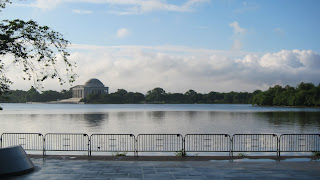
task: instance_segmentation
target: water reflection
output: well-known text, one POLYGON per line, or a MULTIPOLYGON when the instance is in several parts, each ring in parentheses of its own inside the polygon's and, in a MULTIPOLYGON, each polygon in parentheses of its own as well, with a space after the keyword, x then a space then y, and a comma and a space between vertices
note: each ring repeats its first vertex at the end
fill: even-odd
POLYGON ((101 126, 104 121, 108 120, 109 116, 109 114, 107 113, 99 114, 101 113, 97 113, 93 114, 66 114, 60 115, 63 117, 61 118, 56 117, 59 115, 55 115, 55 119, 58 120, 58 119, 62 119, 66 120, 65 124, 69 124, 68 121, 69 119, 75 122, 76 122, 75 125, 82 124, 83 122, 87 124, 90 127, 97 127, 101 126))
POLYGON ((105 114, 84 114, 83 116, 85 121, 92 127, 96 127, 101 126, 102 122, 106 120, 108 120, 109 114, 107 113, 105 114))
POLYGON ((166 116, 166 112, 162 111, 154 111, 152 112, 148 112, 149 116, 151 116, 153 120, 157 121, 158 122, 163 120, 163 118, 164 120, 166 116))
MULTIPOLYGON (((187 109, 182 111, 177 108, 172 110, 165 110, 173 107, 168 105, 155 108, 151 110, 139 108, 135 109, 133 104, 129 109, 126 105, 121 106, 117 109, 110 110, 109 106, 99 105, 68 106, 64 105, 60 107, 69 111, 57 109, 53 111, 51 106, 42 105, 41 110, 8 110, 0 113, 0 134, 4 132, 38 132, 43 133, 56 132, 63 133, 84 132, 89 134, 98 133, 132 133, 136 135, 146 133, 179 133, 183 134, 198 133, 224 133, 232 135, 238 133, 274 133, 278 134, 287 133, 319 133, 320 127, 320 111, 290 111, 280 108, 276 111, 253 111, 249 109, 242 110, 241 107, 237 109, 232 105, 227 112, 227 104, 222 112, 217 109, 208 110, 205 105, 187 109)), ((184 105, 174 105, 179 107, 184 105)))
POLYGON ((320 113, 318 112, 267 112, 261 113, 263 112, 257 112, 259 113, 254 113, 254 117, 252 118, 259 120, 267 120, 270 124, 277 125, 291 125, 296 124, 302 127, 302 128, 306 126, 312 126, 320 128, 320 113))

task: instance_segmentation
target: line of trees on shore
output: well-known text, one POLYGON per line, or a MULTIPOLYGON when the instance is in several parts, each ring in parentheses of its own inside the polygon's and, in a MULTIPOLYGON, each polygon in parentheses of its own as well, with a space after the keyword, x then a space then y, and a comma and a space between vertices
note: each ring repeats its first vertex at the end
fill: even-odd
MULTIPOLYGON (((283 87, 279 85, 272 87, 265 91, 257 90, 251 93, 247 92, 235 92, 221 93, 212 91, 206 94, 197 93, 196 91, 190 90, 184 93, 168 93, 163 89, 159 87, 153 89, 144 94, 137 92, 129 92, 123 89, 118 89, 116 92, 108 94, 91 94, 82 100, 83 102, 91 104, 133 104, 146 103, 181 104, 197 104, 195 103, 204 104, 251 104, 261 106, 299 106, 320 107, 320 84, 317 86, 311 83, 305 83, 303 82, 295 87, 287 86, 283 87)), ((50 90, 39 93, 35 88, 31 87, 31 89, 27 91, 17 90, 12 90, 8 93, 0 97, 0 102, 22 103, 27 102, 44 102, 55 101, 59 99, 64 99, 71 98, 72 94, 70 90, 64 90, 60 92, 50 90)))
POLYGON ((253 96, 251 104, 255 104, 261 106, 301 106, 316 107, 320 107, 320 84, 317 86, 311 83, 306 83, 302 82, 296 87, 291 87, 287 85, 287 86, 283 87, 279 85, 275 85, 274 87, 271 87, 266 91, 257 93, 253 96))
POLYGON ((134 92, 128 92, 123 89, 118 89, 118 91, 110 94, 91 94, 83 100, 86 103, 106 103, 119 104, 117 103, 123 104, 128 103, 126 104, 133 103, 153 103, 174 104, 190 104, 201 103, 206 104, 220 103, 241 104, 245 104, 249 102, 252 96, 252 93, 244 92, 232 92, 226 93, 212 92, 205 94, 198 93, 194 90, 190 90, 185 93, 166 93, 164 89, 157 87, 152 90, 148 91, 146 95, 137 92, 133 93, 134 92))
POLYGON ((18 90, 11 90, 0 97, 0 102, 15 103, 37 102, 43 102, 56 101, 60 99, 67 99, 72 97, 72 93, 71 90, 63 90, 60 92, 54 91, 52 90, 44 91, 41 93, 40 93, 33 87, 31 87, 28 91, 18 90))

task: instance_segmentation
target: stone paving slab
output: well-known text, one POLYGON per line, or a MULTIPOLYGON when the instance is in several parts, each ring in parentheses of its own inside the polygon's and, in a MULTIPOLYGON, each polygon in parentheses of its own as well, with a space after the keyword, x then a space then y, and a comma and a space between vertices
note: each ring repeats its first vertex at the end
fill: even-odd
POLYGON ((18 180, 23 179, 31 180, 36 179, 54 180, 57 179, 81 179, 86 180, 91 179, 96 180, 100 179, 121 180, 162 180, 203 179, 234 180, 251 179, 261 179, 265 180, 272 179, 312 179, 316 180, 320 179, 320 161, 311 160, 309 161, 274 161, 270 162, 258 161, 246 161, 242 160, 226 161, 151 161, 112 161, 90 160, 51 159, 31 158, 37 168, 31 173, 9 178, 18 180))

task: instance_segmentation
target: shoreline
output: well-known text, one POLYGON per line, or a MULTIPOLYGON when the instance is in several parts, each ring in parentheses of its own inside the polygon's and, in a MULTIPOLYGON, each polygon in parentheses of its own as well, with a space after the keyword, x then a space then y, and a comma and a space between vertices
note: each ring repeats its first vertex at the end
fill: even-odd
MULTIPOLYGON (((246 104, 228 103, 196 103, 198 104, 190 103, 185 103, 181 104, 177 103, 138 103, 134 104, 130 103, 124 103, 118 104, 110 103, 90 103, 78 102, 78 103, 59 101, 51 101, 49 102, 27 102, 23 103, 15 102, 0 102, 1 103, 6 104, 86 104, 90 105, 92 104, 97 105, 101 104, 102 105, 142 105, 140 104, 149 105, 147 104, 154 105, 158 105, 156 104, 163 105, 250 105, 253 107, 261 107, 280 108, 299 108, 306 109, 304 108, 320 109, 320 107, 310 106, 269 106, 265 105, 265 106, 256 105, 246 104)), ((1 107, 0 105, 0 109, 1 111, 1 107)))
POLYGON ((264 106, 256 105, 252 105, 252 107, 268 107, 283 108, 309 108, 320 109, 320 107, 310 106, 264 106))

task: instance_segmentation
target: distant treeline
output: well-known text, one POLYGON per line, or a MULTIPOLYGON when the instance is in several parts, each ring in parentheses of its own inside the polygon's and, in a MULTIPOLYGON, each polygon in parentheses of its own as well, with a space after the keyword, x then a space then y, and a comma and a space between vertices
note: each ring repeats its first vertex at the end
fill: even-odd
POLYGON ((84 99, 85 103, 120 104, 127 104, 146 103, 181 104, 185 104, 206 103, 210 104, 217 103, 242 104, 249 103, 253 93, 241 92, 237 93, 237 92, 222 93, 214 92, 213 91, 207 94, 203 94, 195 92, 194 90, 190 90, 185 93, 167 93, 161 88, 157 87, 152 90, 148 91, 146 95, 137 92, 133 93, 134 92, 128 92, 123 89, 118 89, 118 91, 110 94, 94 94, 88 95, 88 97, 84 99))
POLYGON ((296 88, 294 87, 287 86, 283 87, 279 85, 275 85, 275 86, 270 88, 266 91, 262 92, 255 91, 255 94, 252 99, 252 104, 254 104, 262 106, 303 106, 316 107, 320 107, 320 84, 317 86, 311 83, 305 83, 301 82, 296 88))
POLYGON ((35 88, 31 87, 30 90, 26 91, 20 90, 12 90, 5 94, 1 96, 0 97, 0 102, 17 103, 36 102, 43 102, 56 101, 60 99, 67 99, 72 97, 72 92, 69 90, 63 90, 60 92, 50 90, 39 93, 35 88))
MULTIPOLYGON (((276 85, 265 91, 257 90, 252 93, 246 92, 235 92, 221 93, 212 91, 207 94, 198 93, 194 90, 190 90, 185 93, 168 93, 163 89, 158 87, 148 91, 146 95, 138 92, 128 92, 123 89, 119 89, 115 92, 110 94, 91 94, 82 100, 83 102, 91 104, 128 104, 151 103, 176 104, 194 104, 198 103, 207 104, 250 104, 262 106, 307 106, 320 107, 320 84, 317 86, 311 83, 305 83, 301 82, 297 87, 284 86, 276 85)), ((29 91, 13 90, 0 98, 0 102, 24 103, 25 102, 42 102, 55 101, 59 99, 64 99, 71 98, 72 94, 70 90, 64 90, 60 92, 50 90, 40 93, 32 87, 29 91)))

